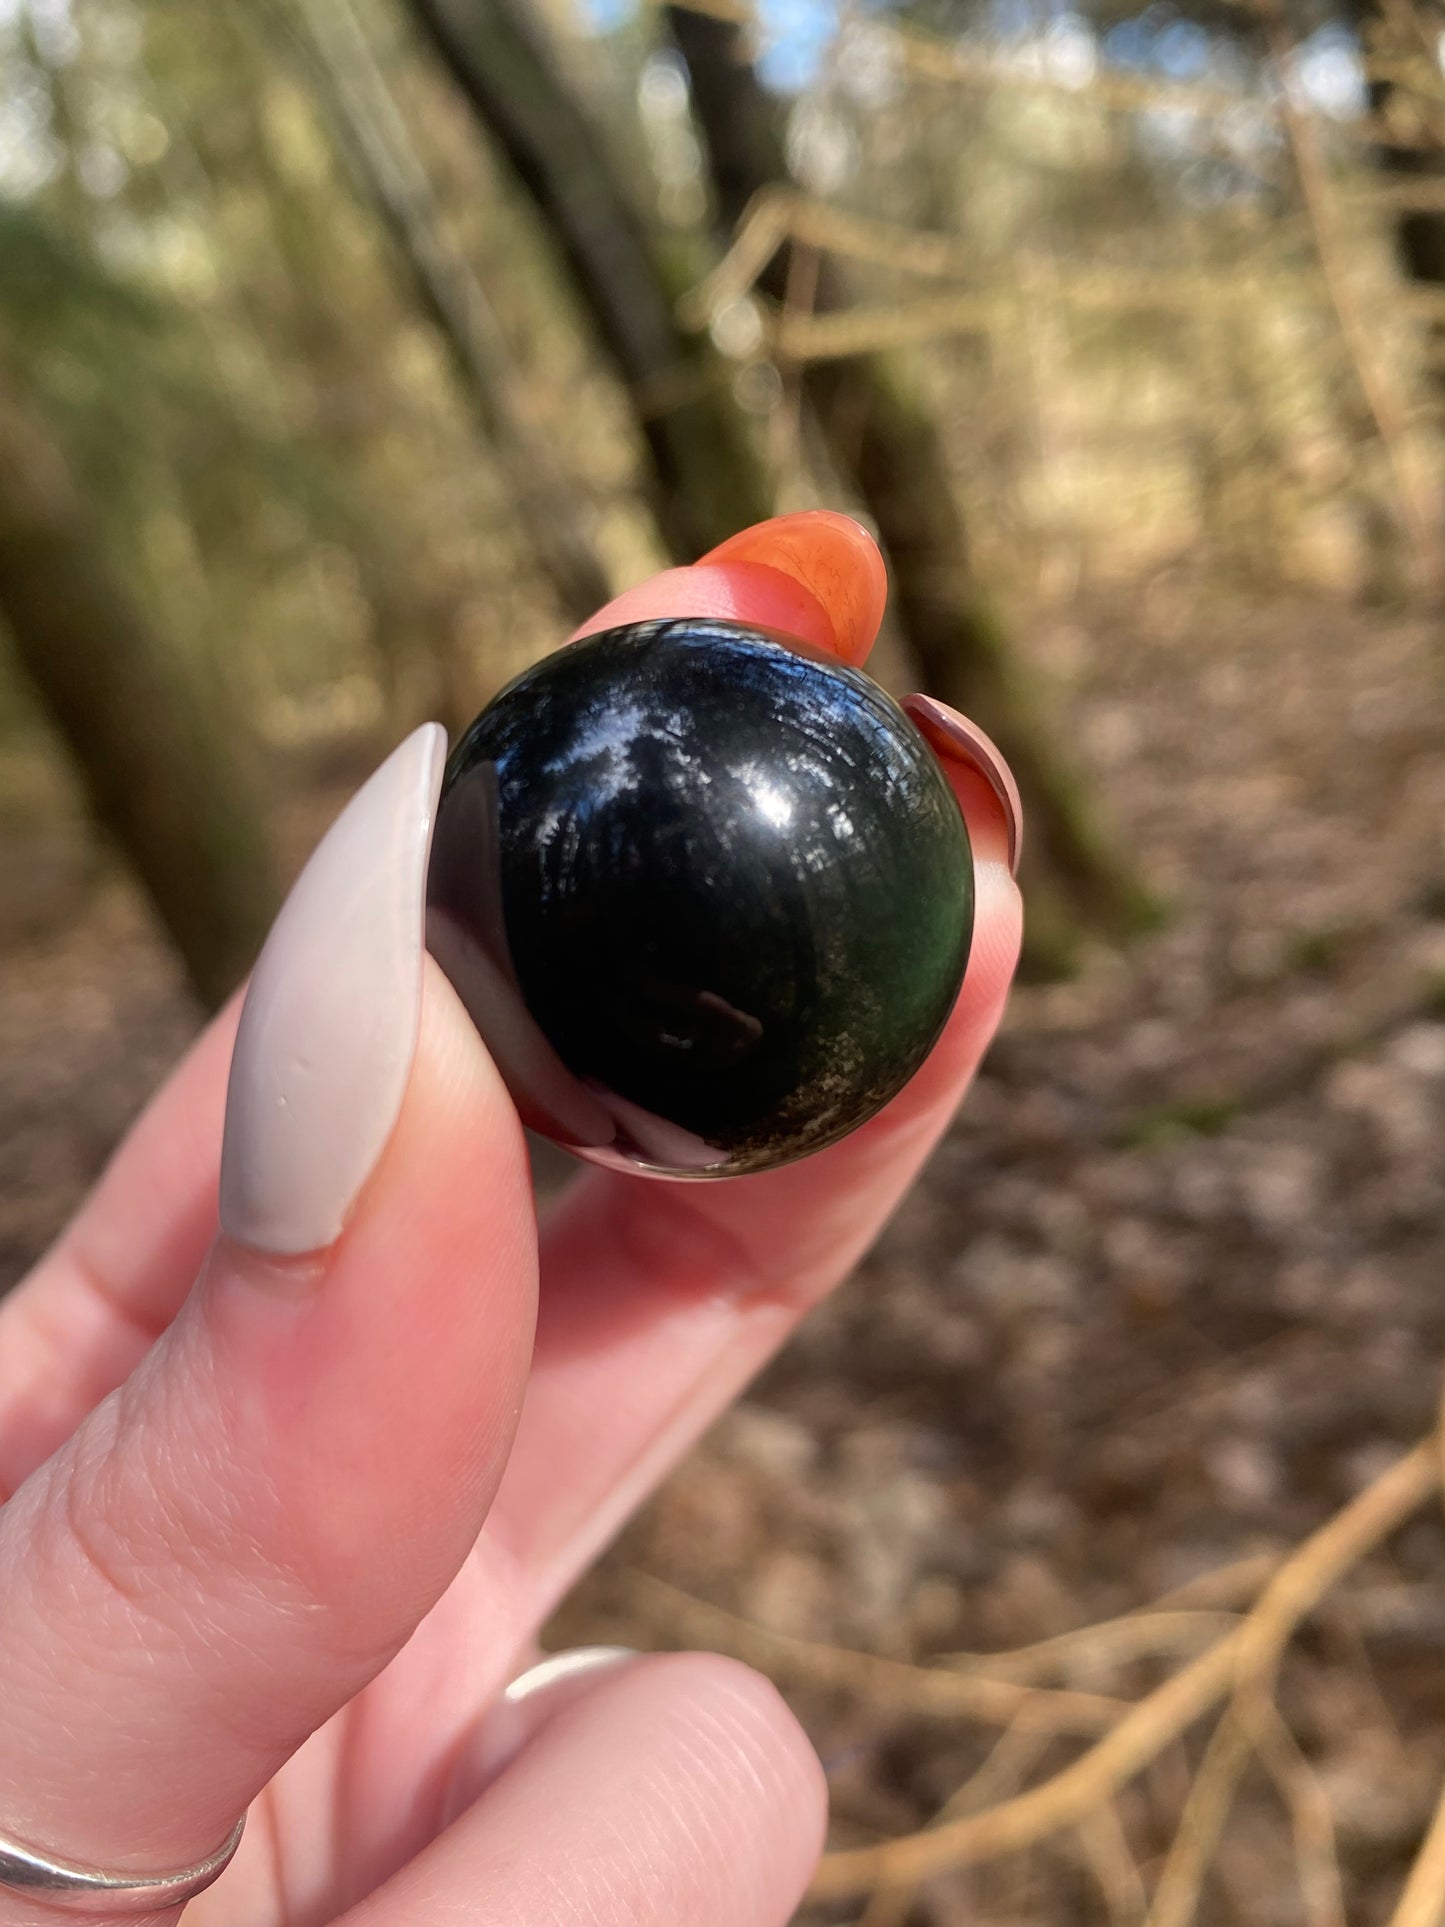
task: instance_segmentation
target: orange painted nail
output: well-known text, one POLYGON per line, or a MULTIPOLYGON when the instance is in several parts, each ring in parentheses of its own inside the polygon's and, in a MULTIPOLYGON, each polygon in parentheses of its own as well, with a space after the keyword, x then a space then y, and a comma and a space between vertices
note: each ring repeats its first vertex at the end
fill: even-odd
POLYGON ((834 629, 836 653, 845 662, 856 667, 865 661, 881 624, 887 593, 886 568, 875 540, 861 524, 838 512, 819 510, 776 517, 739 532, 700 559, 705 565, 745 562, 767 566, 792 577, 812 593, 828 613, 834 629))

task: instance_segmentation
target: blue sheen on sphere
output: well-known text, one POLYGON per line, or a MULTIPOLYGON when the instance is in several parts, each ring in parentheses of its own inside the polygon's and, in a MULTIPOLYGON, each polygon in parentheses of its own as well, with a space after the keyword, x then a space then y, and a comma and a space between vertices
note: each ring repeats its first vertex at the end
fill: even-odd
POLYGON ((449 758, 428 877, 428 941, 491 1049, 525 1123, 583 1156, 624 1168, 689 1179, 769 1169, 835 1142, 871 1116, 906 1084, 940 1034, 963 979, 973 922, 972 860, 961 811, 933 753, 911 721, 869 677, 797 642, 717 619, 683 619, 627 625, 568 646, 518 677, 481 713, 449 758))

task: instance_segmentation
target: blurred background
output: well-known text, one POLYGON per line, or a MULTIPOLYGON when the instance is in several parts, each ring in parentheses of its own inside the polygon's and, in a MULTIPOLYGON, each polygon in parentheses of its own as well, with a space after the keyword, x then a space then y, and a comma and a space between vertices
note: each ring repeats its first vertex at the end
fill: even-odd
POLYGON ((854 1854, 805 1917, 815 1927, 998 1927, 1049 1922, 1429 1927, 1445 1918, 1445 1821, 1426 1837, 1445 1765, 1445 1541, 1430 1472, 1390 1469, 1433 1425, 1445 1316, 1445 515, 1445 14, 1410 0, 856 0, 688 0, 0 0, 0 1288, 44 1247, 166 1066, 251 960, 286 880, 356 780, 421 717, 459 723, 610 593, 780 507, 847 507, 881 536, 893 586, 880 678, 941 695, 979 719, 1010 753, 1029 807, 1027 978, 965 1113, 875 1255, 672 1481, 559 1618, 557 1638, 715 1644, 756 1660, 794 1696, 831 1769, 838 1846, 865 1850, 945 1821, 919 1855, 854 1854))

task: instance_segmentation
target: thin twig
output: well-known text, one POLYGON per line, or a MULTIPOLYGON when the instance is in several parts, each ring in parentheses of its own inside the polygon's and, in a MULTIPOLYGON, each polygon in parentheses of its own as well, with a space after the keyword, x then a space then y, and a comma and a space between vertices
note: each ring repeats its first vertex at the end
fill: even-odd
POLYGON ((984 1813, 930 1829, 878 1847, 844 1851, 827 1855, 814 1882, 814 1897, 829 1899, 851 1894, 882 1879, 921 1879, 943 1870, 1019 1850, 1079 1821, 1095 1804, 1114 1795, 1169 1743, 1227 1694, 1233 1679, 1236 1634, 1218 1643, 1134 1707, 1094 1746, 1048 1781, 984 1813))
MULTIPOLYGON (((1387 1927, 1438 1927, 1445 1918, 1445 1790, 1443 1788, 1432 1819, 1387 1927)), ((1442 1413, 1437 1435, 1442 1485, 1445 1489, 1445 1402, 1442 1402, 1442 1413)))
POLYGON ((939 1818, 946 1820, 981 1810, 991 1803, 1012 1795, 1027 1777, 1048 1745, 1052 1736, 1029 1716, 1026 1707, 1014 1722, 1001 1733, 979 1767, 960 1787, 941 1810, 939 1818))
POLYGON ((1284 1556, 1274 1551, 1248 1556, 1196 1576, 1155 1599, 1144 1611, 1159 1612, 1190 1610, 1232 1611, 1250 1603, 1279 1568, 1284 1556))
POLYGON ((1022 1648, 994 1654, 959 1653, 946 1656, 941 1663, 973 1674, 1007 1679, 1017 1684, 1038 1684, 1069 1669, 1083 1667, 1093 1671, 1117 1666, 1143 1658, 1190 1657, 1238 1624, 1239 1615, 1227 1611, 1142 1611, 1070 1631, 1022 1648))
POLYGON ((1216 1728, 1197 1773, 1157 1885, 1147 1920, 1147 1927, 1190 1927, 1207 1870, 1224 1828, 1240 1782, 1255 1748, 1248 1724, 1235 1706, 1229 1707, 1216 1728))
MULTIPOLYGON (((1278 103, 1271 98, 1218 84, 1182 81, 1106 67, 1097 70, 1084 84, 1010 60, 1007 52, 936 35, 893 19, 884 26, 869 18, 868 31, 882 35, 901 69, 916 79, 948 85, 1044 96, 1097 106, 1107 112, 1126 114, 1161 112, 1196 123, 1202 135, 1209 136, 1214 122, 1245 110, 1270 119, 1278 103)), ((1389 129, 1377 115, 1360 115, 1350 125, 1358 140, 1433 150, 1440 144, 1432 129, 1389 129)), ((688 11, 753 30, 757 25, 757 9, 741 0, 671 0, 688 11)), ((1399 81, 1398 68, 1365 61, 1365 76, 1399 81)), ((1425 64, 1408 69, 1413 79, 1425 79, 1425 64)))
MULTIPOLYGON (((979 1810, 988 1804, 1012 1794, 1030 1773, 1053 1736, 1030 1717, 1026 1708, 999 1734, 980 1765, 949 1798, 937 1817, 941 1821, 979 1810)), ((918 1890, 915 1882, 901 1885, 880 1884, 873 1891, 869 1904, 856 1927, 902 1927, 918 1890)))
POLYGON ((960 1717, 1007 1727, 1024 1709, 1042 1730, 1092 1735, 1112 1726, 1125 1704, 1110 1696, 1059 1689, 1038 1688, 1010 1681, 919 1666, 807 1640, 766 1629, 644 1574, 632 1574, 631 1586, 689 1635, 767 1670, 787 1674, 827 1689, 843 1691, 880 1701, 897 1710, 932 1717, 960 1717))
POLYGON ((1129 1847, 1116 1804, 1108 1800, 1082 1818, 1075 1830, 1082 1854, 1103 1895, 1112 1927, 1136 1927, 1146 1914, 1147 1898, 1140 1869, 1129 1847))
MULTIPOLYGON (((1103 270, 1021 256, 1014 260, 1010 285, 963 289, 830 313, 792 313, 765 309, 770 353, 789 363, 834 359, 961 334, 986 333, 1015 323, 1020 303, 1051 299, 1080 313, 1248 316, 1284 307, 1331 308, 1342 325, 1355 314, 1336 305, 1340 282, 1263 265, 1248 273, 1237 270, 1228 280, 1198 271, 1147 273, 1114 267, 1103 270)), ((937 280, 963 272, 966 254, 955 236, 911 230, 831 207, 789 188, 771 187, 761 191, 744 211, 729 247, 714 269, 679 301, 679 316, 687 327, 702 328, 727 305, 753 290, 769 262, 787 240, 937 280)), ((1445 312, 1445 290, 1414 285, 1395 296, 1400 311, 1430 320, 1445 312)), ((1380 388, 1368 350, 1361 364, 1358 329, 1347 345, 1356 365, 1369 369, 1376 416, 1381 402, 1393 433, 1392 394, 1380 388)))
POLYGON ((1426 587, 1436 582, 1441 565, 1435 520, 1417 477, 1409 435, 1408 411, 1398 395, 1389 369, 1377 352, 1375 331, 1368 325, 1357 300, 1337 228, 1332 193, 1315 120, 1296 106, 1285 69, 1295 49, 1285 33, 1277 0, 1271 0, 1269 38, 1281 84, 1278 90, 1278 114, 1293 158, 1301 196, 1310 220, 1319 268, 1339 332, 1348 349, 1354 372, 1390 467, 1401 525, 1413 551, 1416 570, 1426 587))
POLYGON ((1274 1701, 1266 1696, 1256 1708, 1254 1737, 1258 1756, 1283 1800, 1290 1817, 1306 1927, 1345 1927, 1345 1911, 1333 1813, 1327 1794, 1274 1701))
POLYGON ((856 1927, 904 1927, 915 1897, 915 1889, 878 1887, 872 1894, 862 1914, 857 1918, 856 1927))
MULTIPOLYGON (((782 404, 774 410, 771 428, 773 464, 778 475, 795 476, 801 465, 804 403, 803 372, 782 361, 777 368, 782 386, 782 404)), ((813 312, 817 301, 822 263, 820 252, 806 242, 795 240, 790 243, 782 305, 784 315, 806 315, 813 312)))
POLYGON ((1445 1790, 1441 1796, 1429 1828, 1412 1866, 1404 1888, 1387 1927, 1438 1927, 1445 1918, 1445 1790))
POLYGON ((1397 1462, 1306 1541, 1285 1562, 1248 1618, 1235 1630, 1129 1710, 1108 1733, 1057 1775, 1000 1806, 881 1845, 837 1852, 824 1859, 813 1886, 815 1899, 853 1896, 882 1882, 897 1884, 1025 1848, 1077 1822, 1098 1802, 1111 1798, 1170 1742, 1227 1694, 1253 1680, 1269 1678, 1296 1626, 1350 1567, 1395 1530, 1440 1487, 1440 1447, 1433 1435, 1397 1462))

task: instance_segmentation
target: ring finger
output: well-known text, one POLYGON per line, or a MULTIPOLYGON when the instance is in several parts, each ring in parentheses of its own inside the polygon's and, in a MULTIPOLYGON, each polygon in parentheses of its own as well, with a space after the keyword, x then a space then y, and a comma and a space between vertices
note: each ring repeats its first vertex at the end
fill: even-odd
POLYGON ((425 1850, 344 1917, 349 1927, 402 1927, 418 1921, 464 1920, 472 1927, 516 1927, 517 1922, 585 1921, 591 1927, 777 1927, 792 1919, 820 1850, 827 1800, 817 1758, 771 1685, 734 1662, 695 1654, 645 1660, 616 1670, 557 1714, 477 1802, 425 1850))

